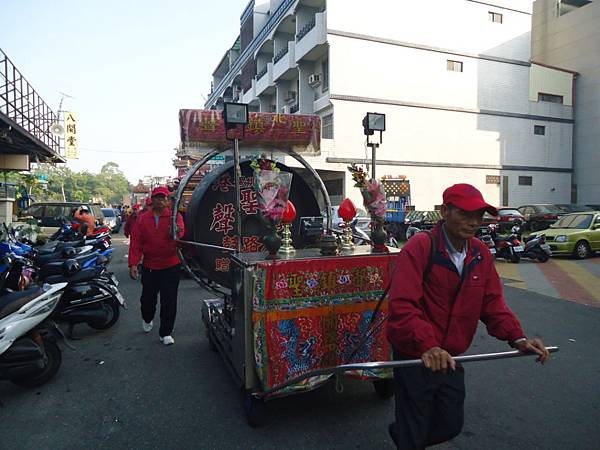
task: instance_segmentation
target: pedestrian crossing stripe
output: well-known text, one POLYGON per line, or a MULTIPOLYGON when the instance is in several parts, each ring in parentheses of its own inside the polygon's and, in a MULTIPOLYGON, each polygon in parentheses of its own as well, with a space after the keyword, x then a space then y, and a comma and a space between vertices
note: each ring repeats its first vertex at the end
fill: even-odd
MULTIPOLYGON (((546 263, 542 263, 530 261, 524 261, 520 264, 515 264, 502 260, 496 261, 496 268, 501 278, 505 279, 505 284, 509 286, 537 292, 541 294, 560 298, 600 308, 600 278, 587 268, 580 262, 557 258, 553 258, 546 263), (527 277, 521 272, 526 272, 525 265, 527 265, 527 271, 531 273, 532 268, 537 276, 538 272, 548 284, 548 290, 544 292, 528 284, 527 277)), ((600 263, 600 260, 592 260, 596 264, 600 263)), ((533 285, 533 280, 528 280, 533 285)))
POLYGON ((583 288, 600 304, 600 280, 596 276, 586 269, 580 264, 574 261, 562 260, 554 260, 559 266, 569 274, 569 276, 583 288))

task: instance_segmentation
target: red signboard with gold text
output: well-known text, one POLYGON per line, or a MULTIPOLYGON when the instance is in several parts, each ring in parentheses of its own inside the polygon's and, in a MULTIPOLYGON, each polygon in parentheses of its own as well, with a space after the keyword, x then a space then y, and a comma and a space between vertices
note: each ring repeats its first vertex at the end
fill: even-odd
MULTIPOLYGON (((290 148, 300 153, 318 154, 320 150, 320 140, 321 122, 319 116, 291 114, 284 114, 251 112, 243 137, 241 127, 228 131, 228 138, 238 137, 243 140, 244 145, 254 147, 290 148)), ((210 147, 221 148, 230 146, 227 139, 222 111, 212 110, 181 109, 179 115, 182 147, 187 148, 195 148, 210 147)))

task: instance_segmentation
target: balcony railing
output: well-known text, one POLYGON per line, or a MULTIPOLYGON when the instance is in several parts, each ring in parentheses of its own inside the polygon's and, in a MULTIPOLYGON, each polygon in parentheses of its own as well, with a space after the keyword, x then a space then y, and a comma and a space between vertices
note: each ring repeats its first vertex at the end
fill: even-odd
POLYGON ((300 41, 303 38, 316 26, 316 21, 314 17, 310 22, 309 22, 300 30, 296 36, 296 41, 300 41))
POLYGON ((274 64, 275 64, 283 58, 289 52, 289 48, 287 45, 281 49, 274 57, 273 60, 274 64))
POLYGON ((58 121, 58 117, 43 100, 0 48, 0 112, 39 140, 55 153, 59 155, 60 147, 59 139, 50 133, 50 127, 58 121))
POLYGON ((258 47, 283 19, 286 13, 297 0, 283 0, 283 1, 266 23, 258 34, 244 50, 230 68, 228 73, 210 95, 206 103, 207 105, 211 105, 230 83, 240 70, 245 63, 253 56, 258 47))
POLYGON ((263 77, 263 76, 267 74, 268 70, 268 66, 266 65, 257 73, 256 78, 257 81, 263 77))

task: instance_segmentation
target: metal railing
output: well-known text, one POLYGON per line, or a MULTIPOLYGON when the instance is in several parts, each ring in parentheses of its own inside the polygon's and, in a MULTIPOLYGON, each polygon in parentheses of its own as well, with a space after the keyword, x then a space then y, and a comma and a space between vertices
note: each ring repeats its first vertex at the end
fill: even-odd
POLYGON ((257 73, 256 78, 257 81, 263 77, 263 76, 267 74, 268 70, 268 66, 265 65, 261 70, 257 73))
POLYGON ((275 64, 279 61, 287 54, 288 54, 289 50, 288 46, 286 46, 280 50, 274 57, 273 59, 273 63, 275 64))
POLYGON ((218 98, 235 76, 249 59, 254 57, 254 52, 265 39, 281 21, 286 13, 297 0, 284 0, 284 2, 279 6, 259 33, 243 51, 239 57, 231 67, 228 73, 209 96, 205 104, 209 106, 218 98))
POLYGON ((314 18, 306 24, 298 33, 296 36, 296 40, 297 42, 304 38, 316 25, 316 19, 314 18))
POLYGON ((52 124, 58 121, 58 117, 43 100, 16 67, 4 52, 0 48, 0 112, 39 140, 55 153, 59 155, 60 147, 59 138, 54 136, 50 131, 52 124))

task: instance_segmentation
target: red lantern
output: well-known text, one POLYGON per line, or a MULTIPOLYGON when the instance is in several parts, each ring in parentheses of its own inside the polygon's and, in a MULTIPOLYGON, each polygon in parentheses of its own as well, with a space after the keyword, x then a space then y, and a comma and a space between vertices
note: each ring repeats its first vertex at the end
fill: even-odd
POLYGON ((345 222, 349 222, 354 219, 357 214, 357 210, 353 202, 349 198, 345 198, 341 203, 338 209, 338 216, 342 218, 345 222))
POLYGON ((289 224, 293 222, 296 217, 297 213, 294 204, 290 201, 288 199, 286 208, 282 216, 282 221, 285 223, 289 224))

